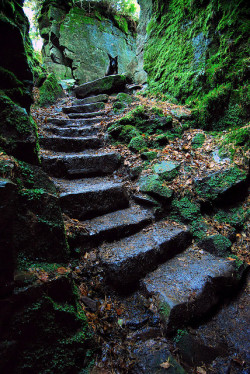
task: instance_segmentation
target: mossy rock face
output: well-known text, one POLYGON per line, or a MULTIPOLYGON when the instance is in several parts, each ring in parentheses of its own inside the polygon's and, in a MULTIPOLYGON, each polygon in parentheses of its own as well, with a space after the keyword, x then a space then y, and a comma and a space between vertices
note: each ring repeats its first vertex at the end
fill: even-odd
POLYGON ((235 166, 223 171, 213 173, 212 175, 204 178, 200 180, 195 180, 195 190, 199 197, 203 200, 212 200, 231 198, 232 200, 241 197, 239 194, 245 192, 247 180, 247 174, 235 166))
POLYGON ((72 373, 78 373, 90 364, 90 340, 91 336, 89 330, 86 317, 79 304, 75 286, 67 277, 62 277, 47 283, 26 288, 5 300, 5 307, 3 313, 5 325, 1 335, 0 346, 1 355, 0 368, 1 372, 10 372, 14 374, 27 372, 46 373, 50 374, 58 372, 63 374, 72 373))
POLYGON ((14 223, 16 209, 15 209, 17 198, 17 187, 11 180, 4 178, 0 178, 0 199, 1 203, 0 208, 0 296, 3 296, 10 291, 12 287, 11 284, 14 280, 15 258, 13 243, 13 221, 14 223))
POLYGON ((162 181, 159 177, 158 175, 148 175, 146 176, 142 176, 139 181, 139 183, 140 191, 144 192, 156 198, 167 200, 171 200, 173 193, 173 191, 164 185, 162 181))
POLYGON ((154 172, 160 176, 163 179, 167 181, 170 181, 174 179, 178 174, 179 168, 180 168, 180 164, 176 162, 170 161, 163 161, 160 163, 155 164, 153 168, 154 172))
POLYGON ((10 2, 5 1, 2 5, 2 11, 0 17, 0 34, 1 56, 0 66, 1 88, 6 94, 10 96, 12 100, 29 110, 29 107, 32 101, 32 96, 33 80, 32 67, 34 62, 33 57, 33 50, 29 35, 29 22, 23 11, 21 4, 12 1, 10 2), (9 38, 5 38, 7 34, 9 38))
POLYGON ((19 163, 13 159, 7 161, 4 159, 0 161, 0 175, 8 177, 16 186, 15 198, 16 204, 12 207, 15 218, 12 227, 11 242, 16 254, 21 254, 30 260, 49 261, 53 261, 62 262, 67 260, 69 256, 65 233, 64 225, 55 186, 46 173, 41 170, 41 168, 19 161, 19 163))
POLYGON ((129 149, 133 151, 134 152, 139 152, 147 147, 147 144, 144 137, 142 136, 137 136, 132 138, 128 145, 129 149))
POLYGON ((224 236, 222 235, 215 235, 208 237, 203 240, 199 242, 199 247, 211 253, 222 257, 227 256, 230 252, 230 251, 232 244, 230 240, 224 236))
POLYGON ((74 78, 80 84, 95 80, 104 76, 109 64, 108 54, 114 57, 118 55, 118 66, 119 72, 123 72, 127 74, 131 74, 131 63, 136 59, 136 45, 134 37, 129 29, 127 21, 124 17, 111 17, 106 6, 102 6, 102 13, 100 10, 101 5, 97 1, 91 5, 91 14, 87 2, 81 2, 81 6, 64 6, 57 1, 56 7, 52 6, 48 7, 44 5, 42 10, 42 14, 39 21, 40 30, 45 42, 47 48, 43 48, 44 60, 50 71, 53 71, 58 78, 63 79, 62 75, 62 66, 69 68, 64 78, 74 78))
POLYGON ((63 90, 61 86, 59 84, 54 74, 49 74, 48 76, 42 85, 39 90, 39 105, 42 106, 51 104, 55 103, 56 100, 63 95, 63 90))
POLYGON ((38 145, 37 128, 35 123, 24 108, 22 108, 16 104, 9 98, 5 95, 0 93, 0 118, 1 126, 0 141, 0 145, 7 153, 16 157, 22 160, 27 161, 31 163, 38 163, 38 145))
MULTIPOLYGON (((171 0, 167 2, 159 0, 153 2, 151 18, 147 26, 147 39, 144 52, 144 67, 148 74, 149 91, 165 93, 175 98, 180 102, 194 105, 197 110, 193 114, 197 126, 209 130, 219 130, 235 126, 240 127, 249 120, 249 105, 248 72, 249 68, 248 37, 249 32, 248 17, 248 5, 246 1, 241 2, 233 0, 229 3, 221 0, 215 2, 207 1, 171 0), (228 44, 228 40, 232 40, 233 34, 233 46, 228 44)), ((142 18, 146 18, 148 10, 145 6, 141 8, 142 18)))

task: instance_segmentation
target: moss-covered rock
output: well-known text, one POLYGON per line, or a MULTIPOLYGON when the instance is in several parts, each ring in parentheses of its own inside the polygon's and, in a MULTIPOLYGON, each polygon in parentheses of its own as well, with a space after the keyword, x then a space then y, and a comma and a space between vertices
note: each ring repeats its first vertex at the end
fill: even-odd
POLYGON ((147 144, 144 137, 140 135, 132 138, 128 145, 129 149, 134 152, 139 152, 146 148, 147 148, 147 144))
POLYGON ((153 167, 154 172, 160 176, 163 180, 169 181, 173 179, 178 175, 178 171, 180 167, 180 164, 176 162, 170 161, 162 161, 162 162, 155 164, 153 167))
POLYGON ((146 151, 148 152, 144 152, 141 154, 141 158, 145 160, 151 161, 157 158, 157 154, 159 154, 155 151, 146 151))
POLYGON ((12 207, 15 218, 13 222, 11 234, 11 241, 15 254, 21 255, 27 259, 33 261, 62 262, 67 260, 69 256, 65 233, 64 225, 55 186, 48 176, 39 167, 15 160, 12 158, 1 157, 0 162, 0 175, 8 178, 15 184, 16 188, 14 197, 16 204, 12 207))
POLYGON ((42 85, 39 90, 39 105, 42 106, 53 104, 56 100, 57 99, 63 95, 63 90, 61 86, 59 84, 54 74, 50 73, 42 85))
POLYGON ((201 147, 202 147, 203 144, 205 140, 205 134, 201 133, 199 133, 195 135, 192 140, 192 147, 193 149, 197 149, 201 147))
POLYGON ((138 183, 140 188, 140 191, 144 192, 152 196, 153 197, 160 199, 169 200, 172 198, 173 192, 171 189, 164 185, 163 181, 160 179, 158 175, 154 174, 155 175, 150 175, 142 176, 139 181, 138 183))
POLYGON ((239 198, 239 192, 243 193, 245 191, 247 179, 247 173, 235 166, 228 169, 220 172, 216 172, 209 176, 199 180, 195 180, 195 190, 200 199, 214 201, 212 200, 224 199, 230 196, 231 200, 239 198))
POLYGON ((219 256, 227 256, 230 252, 230 251, 232 244, 230 240, 226 237, 222 235, 214 235, 206 238, 199 242, 199 247, 213 254, 215 254, 219 256))
POLYGON ((30 286, 16 291, 16 294, 6 299, 2 305, 1 312, 1 317, 5 322, 1 331, 0 350, 1 354, 0 365, 1 372, 10 372, 14 374, 31 372, 52 374, 58 372, 66 374, 69 373, 78 373, 86 368, 90 363, 91 356, 90 345, 91 336, 88 327, 86 317, 79 304, 76 288, 69 278, 62 277, 43 284, 30 286))
POLYGON ((37 127, 35 123, 29 115, 26 110, 15 103, 13 101, 0 91, 0 120, 1 124, 0 133, 0 147, 10 154, 22 160, 32 163, 38 163, 38 146, 37 127))

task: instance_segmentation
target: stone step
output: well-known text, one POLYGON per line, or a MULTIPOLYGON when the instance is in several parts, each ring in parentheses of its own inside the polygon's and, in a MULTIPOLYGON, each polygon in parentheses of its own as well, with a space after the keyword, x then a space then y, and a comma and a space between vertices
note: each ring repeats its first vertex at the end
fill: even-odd
POLYGON ((73 239, 69 241, 73 247, 80 245, 85 249, 91 248, 103 241, 110 241, 117 240, 123 237, 133 234, 152 222, 153 218, 153 214, 149 211, 138 206, 132 206, 132 207, 114 212, 89 220, 82 222, 83 227, 79 226, 79 232, 75 234, 73 239))
POLYGON ((121 157, 120 154, 113 152, 89 151, 85 151, 84 153, 70 154, 61 154, 59 153, 51 155, 46 154, 41 156, 42 166, 45 171, 50 175, 55 177, 68 178, 73 178, 87 176, 99 176, 113 173, 119 166, 121 161, 121 157))
POLYGON ((154 269, 162 262, 185 250, 190 243, 191 236, 187 228, 179 225, 168 224, 165 220, 152 225, 133 236, 127 237, 117 242, 101 246, 99 252, 100 260, 106 273, 107 279, 115 288, 125 288, 131 285, 135 285, 141 278, 154 269))
POLYGON ((127 192, 123 183, 119 182, 116 183, 108 178, 92 178, 70 181, 52 178, 60 191, 60 201, 63 212, 71 217, 82 220, 83 219, 88 219, 127 207, 129 204, 129 200, 127 192))
POLYGON ((107 102, 109 98, 110 97, 106 94, 99 94, 101 95, 87 97, 84 99, 79 99, 74 101, 73 104, 76 105, 83 105, 92 103, 101 102, 107 102))
POLYGON ((99 103, 95 103, 89 104, 79 105, 68 107, 64 107, 62 108, 63 112, 67 114, 72 113, 87 113, 96 112, 105 108, 105 104, 102 102, 97 102, 99 103))
POLYGON ((142 281, 142 285, 144 289, 155 301, 157 307, 162 317, 167 333, 172 333, 178 329, 182 328, 191 322, 196 322, 207 314, 222 298, 226 294, 232 292, 232 287, 236 285, 237 280, 234 262, 210 254, 204 251, 200 251, 192 247, 181 254, 163 264, 156 270, 146 276, 142 281))
POLYGON ((126 81, 126 77, 123 75, 109 75, 111 76, 106 76, 101 78, 94 81, 85 83, 79 86, 74 89, 75 94, 78 99, 84 98, 90 95, 106 94, 123 91, 125 89, 126 81))
POLYGON ((43 130, 57 136, 66 137, 77 137, 77 136, 81 137, 93 135, 97 135, 100 130, 101 130, 101 126, 96 125, 92 126, 78 127, 64 127, 64 128, 56 126, 51 125, 51 126, 48 125, 43 127, 43 130))
POLYGON ((53 118, 49 118, 47 119, 47 123, 55 126, 66 127, 85 126, 85 125, 88 126, 99 123, 100 121, 100 117, 98 118, 91 118, 73 119, 69 119, 53 118))
MULTIPOLYGON (((94 112, 96 113, 92 113, 96 115, 94 116, 96 121, 99 122, 105 121, 109 119, 109 117, 101 115, 102 114, 99 114, 104 112, 94 112)), ((86 114, 80 113, 72 113, 67 116, 71 119, 82 119, 86 118, 86 114)), ((88 115, 89 117, 89 113, 87 113, 88 115)))
POLYGON ((103 140, 100 138, 96 136, 82 137, 65 137, 53 136, 50 136, 46 137, 40 138, 40 144, 42 148, 55 151, 70 152, 77 152, 82 151, 85 149, 95 149, 100 148, 103 144, 103 140))
POLYGON ((68 116, 69 118, 73 118, 71 117, 74 116, 78 115, 81 117, 79 118, 85 119, 96 118, 98 117, 99 122, 100 120, 100 118, 106 114, 106 113, 105 109, 104 111, 93 112, 89 113, 76 113, 78 114, 73 113, 69 113, 68 116))

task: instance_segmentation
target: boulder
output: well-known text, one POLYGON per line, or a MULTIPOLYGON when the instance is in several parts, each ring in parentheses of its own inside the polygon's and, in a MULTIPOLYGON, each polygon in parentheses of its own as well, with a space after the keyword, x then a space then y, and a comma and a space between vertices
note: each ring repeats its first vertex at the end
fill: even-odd
POLYGON ((169 181, 173 179, 178 175, 178 171, 180 167, 180 163, 175 162, 171 161, 162 161, 162 162, 155 164, 153 168, 154 172, 160 176, 163 179, 167 181, 169 181))
POLYGON ((77 87, 74 91, 76 95, 77 98, 85 98, 86 96, 102 94, 108 94, 110 93, 122 91, 125 87, 126 83, 126 77, 123 75, 112 75, 110 76, 104 77, 81 85, 77 87))
POLYGON ((150 175, 142 176, 139 180, 138 184, 139 182, 140 191, 144 192, 154 197, 159 199, 170 200, 173 194, 173 192, 171 189, 164 185, 161 179, 158 175, 154 174, 155 175, 150 175))

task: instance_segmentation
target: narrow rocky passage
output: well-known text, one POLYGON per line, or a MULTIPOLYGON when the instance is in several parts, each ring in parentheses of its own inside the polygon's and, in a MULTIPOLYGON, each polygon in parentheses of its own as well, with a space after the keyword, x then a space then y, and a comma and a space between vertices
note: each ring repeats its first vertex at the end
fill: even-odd
MULTIPOLYGON (((70 239, 71 250, 79 250, 87 262, 79 265, 79 276, 89 282, 98 278, 102 284, 100 288, 103 293, 112 295, 117 306, 106 327, 108 334, 104 331, 100 332, 99 341, 102 350, 93 373, 175 373, 194 372, 191 364, 185 366, 185 370, 180 366, 176 349, 166 337, 170 337, 189 326, 203 320, 236 287, 240 280, 233 262, 192 246, 192 236, 188 227, 160 218, 154 214, 154 209, 147 204, 141 193, 135 199, 127 181, 130 175, 120 171, 123 167, 123 160, 120 154, 109 149, 107 137, 103 133, 104 121, 110 121, 112 115, 105 110, 105 105, 109 100, 109 96, 100 90, 96 96, 95 89, 91 91, 87 83, 76 89, 77 97, 84 96, 83 92, 86 87, 86 98, 74 100, 73 105, 62 109, 68 118, 49 118, 43 128, 43 135, 40 139, 42 167, 52 178, 58 190, 61 208, 65 216, 66 225, 70 221, 77 226, 74 237, 70 239), (120 332, 119 337, 115 331, 114 325, 120 332), (106 367, 111 371, 100 371, 106 367)), ((82 302, 90 320, 98 309, 98 302, 94 300, 96 290, 92 295, 88 293, 82 296, 82 302)))

